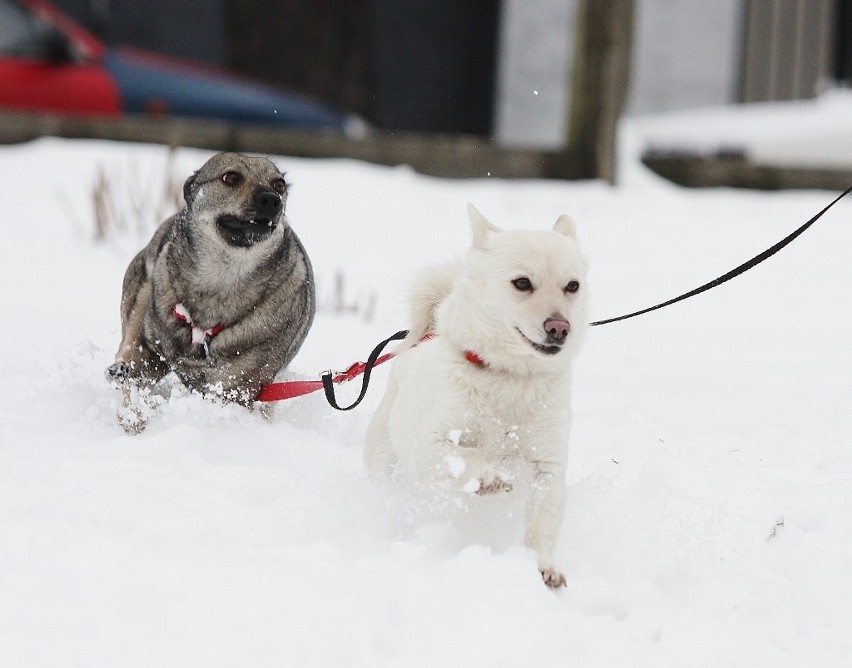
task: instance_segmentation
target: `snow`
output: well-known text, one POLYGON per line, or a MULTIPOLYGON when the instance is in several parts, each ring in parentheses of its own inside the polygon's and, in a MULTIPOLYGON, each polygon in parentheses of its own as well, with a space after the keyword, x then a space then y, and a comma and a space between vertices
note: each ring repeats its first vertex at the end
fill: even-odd
MULTIPOLYGON (((3 315, 0 356, 0 664, 6 666, 747 666, 846 666, 852 656, 852 456, 849 408, 852 397, 852 310, 849 306, 852 201, 843 201, 790 247, 748 274, 699 297, 636 319, 593 329, 577 362, 567 513, 556 557, 569 586, 554 593, 541 584, 533 555, 520 546, 522 507, 515 494, 471 499, 466 507, 435 503, 395 485, 368 482, 361 461, 362 434, 381 395, 389 364, 376 370, 365 402, 351 413, 335 413, 318 393, 279 405, 273 420, 179 392, 139 437, 126 437, 113 420, 117 398, 102 376, 118 343, 120 283, 127 262, 152 231, 130 228, 96 243, 90 222, 91 191, 99 166, 127 181, 148 182, 167 161, 164 147, 48 139, 0 149, 4 235, 0 255, 3 315)), ((411 274, 427 263, 453 259, 468 246, 467 201, 501 226, 542 228, 566 212, 574 217, 591 264, 593 316, 597 320, 657 303, 719 275, 785 236, 830 201, 835 193, 678 189, 641 169, 634 150, 652 139, 666 139, 664 122, 643 118, 625 124, 621 184, 439 179, 345 160, 276 159, 294 184, 287 210, 316 267, 322 309, 292 372, 309 376, 365 358, 374 344, 405 325, 402 295, 411 274), (344 308, 335 310, 335 285, 342 275, 344 308)), ((179 149, 174 171, 188 176, 209 154, 179 149)), ((738 134, 739 120, 716 111, 718 139, 738 134)), ((786 109, 766 108, 765 127, 785 128, 786 109)), ((667 141, 679 142, 675 122, 667 141)))
POLYGON ((852 90, 837 89, 827 91, 816 99, 791 102, 758 103, 736 107, 720 107, 663 113, 638 119, 636 129, 651 146, 658 149, 677 149, 711 154, 719 150, 743 150, 748 158, 760 164, 825 168, 852 169, 852 90))

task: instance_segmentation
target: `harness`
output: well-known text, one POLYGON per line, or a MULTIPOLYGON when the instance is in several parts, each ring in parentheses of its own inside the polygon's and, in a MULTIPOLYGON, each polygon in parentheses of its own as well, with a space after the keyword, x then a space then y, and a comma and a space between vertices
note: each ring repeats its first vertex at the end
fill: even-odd
POLYGON ((225 328, 225 324, 219 323, 208 329, 201 328, 194 322, 188 310, 182 303, 177 303, 173 308, 172 312, 175 318, 189 326, 191 330, 191 339, 192 345, 202 344, 205 358, 209 358, 210 354, 209 349, 209 342, 225 328))

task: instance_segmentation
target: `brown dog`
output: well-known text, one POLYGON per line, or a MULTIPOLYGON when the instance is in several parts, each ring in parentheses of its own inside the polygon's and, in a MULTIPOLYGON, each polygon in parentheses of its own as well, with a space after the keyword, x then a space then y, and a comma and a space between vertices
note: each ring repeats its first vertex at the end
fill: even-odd
POLYGON ((315 288, 311 265, 303 246, 283 215, 288 191, 284 176, 270 160, 223 152, 211 158, 184 183, 185 207, 160 226, 147 246, 132 260, 125 274, 121 304, 122 339, 114 362, 107 374, 124 389, 125 400, 118 417, 128 434, 144 430, 153 404, 150 389, 172 370, 189 389, 251 406, 258 393, 298 352, 312 323, 315 311, 315 288))

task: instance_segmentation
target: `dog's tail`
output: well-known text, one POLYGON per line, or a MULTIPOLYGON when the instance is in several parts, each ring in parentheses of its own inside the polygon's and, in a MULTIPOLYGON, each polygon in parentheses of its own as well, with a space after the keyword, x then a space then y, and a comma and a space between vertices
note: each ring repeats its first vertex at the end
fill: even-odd
POLYGON ((454 262, 437 265, 426 268, 415 276, 408 294, 409 312, 409 333, 394 351, 398 353, 414 346, 426 336, 435 332, 437 308, 451 292, 461 268, 461 262, 454 262))

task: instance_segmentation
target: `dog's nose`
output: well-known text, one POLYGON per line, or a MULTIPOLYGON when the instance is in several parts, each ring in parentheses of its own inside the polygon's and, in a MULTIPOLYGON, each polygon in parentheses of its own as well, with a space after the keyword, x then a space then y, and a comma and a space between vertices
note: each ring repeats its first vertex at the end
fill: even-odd
POLYGON ((271 189, 263 188, 259 188, 254 191, 253 200, 259 217, 275 218, 280 211, 282 204, 280 196, 271 189))
POLYGON ((571 329, 570 323, 563 319, 554 317, 546 320, 543 326, 546 333, 548 342, 560 344, 564 342, 571 329))

